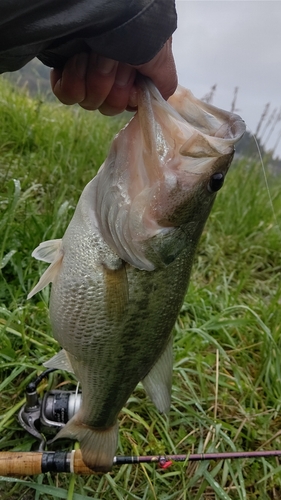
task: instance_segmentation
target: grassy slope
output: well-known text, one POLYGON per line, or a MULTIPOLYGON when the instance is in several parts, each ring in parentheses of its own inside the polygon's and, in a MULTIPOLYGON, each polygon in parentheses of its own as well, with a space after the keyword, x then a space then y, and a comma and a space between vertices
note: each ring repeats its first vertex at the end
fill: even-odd
MULTIPOLYGON (((141 388, 137 388, 120 417, 120 454, 186 453, 190 452, 271 449, 281 448, 279 433, 280 421, 281 368, 280 363, 280 228, 274 219, 260 166, 246 160, 233 167, 218 198, 202 238, 193 272, 192 282, 175 329, 175 361, 172 406, 169 420, 157 414, 141 388)), ((83 187, 92 177, 106 155, 109 143, 121 122, 59 105, 45 105, 39 100, 30 100, 7 87, 7 82, 0 81, 0 266, 1 270, 0 293, 0 450, 30 450, 35 443, 18 425, 16 415, 22 403, 26 384, 42 371, 42 363, 59 348, 51 336, 48 317, 48 289, 27 302, 26 297, 43 268, 29 254, 40 241, 62 236, 83 187)), ((280 466, 277 459, 261 459, 257 461, 230 461, 178 464, 164 471, 152 466, 123 466, 104 476, 87 478, 50 474, 33 478, 24 478, 29 484, 0 482, 0 498, 55 498, 49 486, 59 486, 58 497, 78 498, 119 499, 230 499, 278 498, 281 494, 280 466)), ((268 178, 277 221, 281 218, 280 178, 268 178)), ((50 380, 54 387, 60 380, 57 375, 50 380)))

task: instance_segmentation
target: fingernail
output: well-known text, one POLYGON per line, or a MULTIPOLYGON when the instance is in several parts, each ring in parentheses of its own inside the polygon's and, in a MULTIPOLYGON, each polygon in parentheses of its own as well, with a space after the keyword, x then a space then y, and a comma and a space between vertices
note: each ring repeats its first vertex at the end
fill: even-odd
POLYGON ((135 109, 137 107, 138 103, 138 95, 137 90, 133 87, 130 93, 128 102, 128 106, 133 109, 135 109))
POLYGON ((85 53, 81 53, 77 55, 75 63, 75 67, 76 73, 80 79, 84 79, 85 78, 88 62, 88 55, 85 53))
POLYGON ((114 68, 117 64, 118 63, 114 60, 100 56, 99 55, 97 62, 97 66, 100 72, 101 73, 106 75, 111 73, 114 68))
POLYGON ((121 87, 126 86, 129 82, 132 76, 132 73, 136 71, 132 68, 124 65, 125 66, 119 66, 116 76, 115 80, 115 84, 116 84, 121 87))

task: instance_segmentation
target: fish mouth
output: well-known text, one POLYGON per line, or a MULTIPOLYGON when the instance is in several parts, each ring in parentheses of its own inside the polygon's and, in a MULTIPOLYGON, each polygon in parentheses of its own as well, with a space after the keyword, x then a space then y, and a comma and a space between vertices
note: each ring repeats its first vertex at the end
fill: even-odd
POLYGON ((180 225, 182 220, 177 221, 170 215, 177 212, 178 207, 190 202, 191 198, 195 196, 201 184, 207 184, 210 177, 216 173, 226 174, 233 155, 235 143, 241 138, 245 130, 245 124, 239 116, 214 107, 195 98, 190 91, 180 86, 167 103, 150 80, 140 77, 138 81, 138 112, 114 140, 108 159, 97 175, 95 198, 95 213, 97 214, 99 229, 104 239, 120 258, 140 269, 153 270, 155 266, 144 255, 143 243, 174 225, 180 225), (162 224, 165 219, 167 223, 165 228, 162 224))
POLYGON ((181 117, 198 131, 209 137, 216 137, 225 141, 232 146, 242 137, 245 131, 245 123, 240 116, 234 113, 226 111, 204 102, 194 97, 194 95, 187 89, 179 85, 175 94, 170 97, 168 101, 181 117), (188 102, 188 106, 182 104, 188 102))

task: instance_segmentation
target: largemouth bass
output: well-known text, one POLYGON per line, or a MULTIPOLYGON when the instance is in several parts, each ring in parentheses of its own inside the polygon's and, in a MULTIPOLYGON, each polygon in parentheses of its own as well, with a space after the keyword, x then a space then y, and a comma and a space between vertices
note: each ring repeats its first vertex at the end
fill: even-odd
POLYGON ((73 217, 62 239, 42 242, 32 255, 51 264, 29 296, 29 298, 51 282, 50 315, 53 332, 63 350, 45 365, 51 367, 64 368, 74 372, 82 386, 82 405, 78 412, 59 433, 58 437, 77 439, 80 443, 84 462, 92 469, 98 471, 110 471, 117 446, 118 430, 118 415, 137 384, 141 381, 147 393, 160 412, 168 412, 170 405, 172 377, 172 329, 186 293, 196 246, 218 191, 222 185, 234 154, 234 145, 244 133, 245 126, 240 117, 199 101, 186 89, 179 87, 167 104, 150 81, 140 81, 138 92, 138 112, 114 140, 108 157, 97 174, 84 189, 73 217))

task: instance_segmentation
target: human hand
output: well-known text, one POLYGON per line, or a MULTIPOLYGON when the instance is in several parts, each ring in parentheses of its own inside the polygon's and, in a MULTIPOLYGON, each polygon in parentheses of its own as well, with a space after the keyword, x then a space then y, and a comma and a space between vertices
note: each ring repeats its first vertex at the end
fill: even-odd
POLYGON ((125 110, 135 110, 137 103, 137 92, 135 84, 136 70, 146 76, 150 77, 165 99, 174 93, 177 85, 177 78, 174 59, 172 52, 172 43, 170 38, 159 53, 149 62, 138 66, 134 66, 112 60, 93 53, 80 53, 70 58, 62 70, 53 69, 50 76, 52 89, 57 98, 63 103, 69 105, 77 103, 86 110, 98 110, 103 114, 113 116, 125 110))

